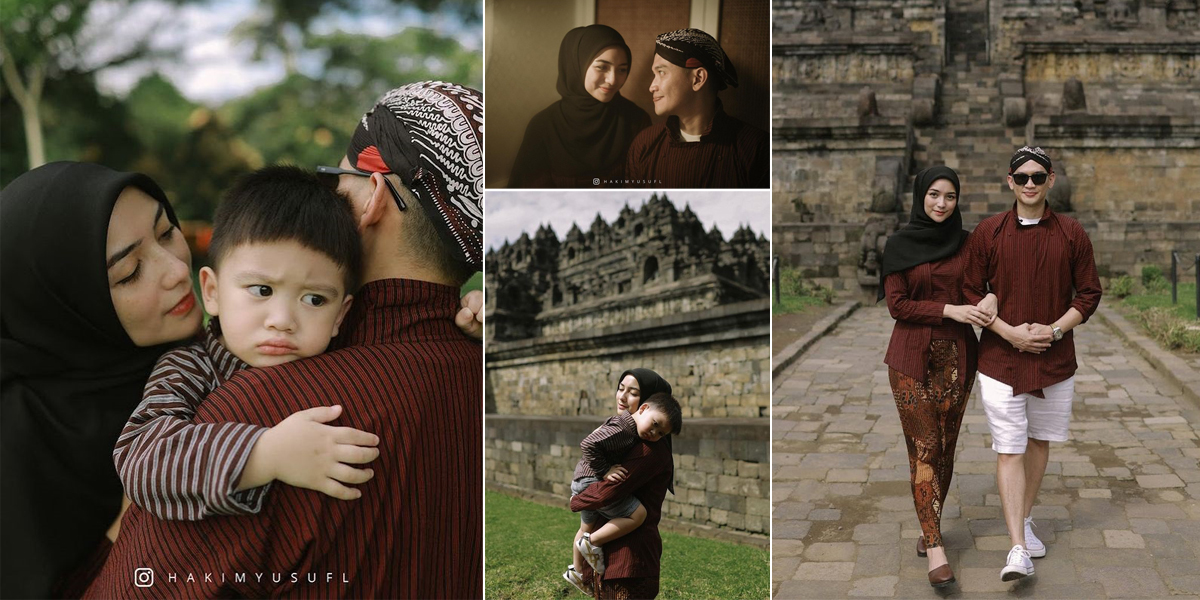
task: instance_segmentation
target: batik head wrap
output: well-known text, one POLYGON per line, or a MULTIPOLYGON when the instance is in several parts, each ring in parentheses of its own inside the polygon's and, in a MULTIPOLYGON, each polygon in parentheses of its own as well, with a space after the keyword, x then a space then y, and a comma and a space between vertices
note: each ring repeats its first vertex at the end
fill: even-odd
POLYGON ((1010 160, 1010 167, 1009 174, 1014 173, 1020 166, 1029 161, 1032 160, 1043 166, 1048 172, 1053 173, 1051 160, 1045 151, 1039 147, 1035 147, 1023 146, 1014 153, 1010 160))
POLYGON ((729 87, 737 87, 738 83, 736 69, 715 38, 702 30, 691 28, 687 28, 660 34, 656 39, 655 53, 675 65, 686 68, 706 67, 718 91, 729 87))
POLYGON ((482 156, 483 100, 481 92, 460 85, 434 81, 413 83, 389 91, 362 118, 352 137, 347 157, 352 166, 360 171, 398 174, 403 183, 418 199, 441 235, 442 240, 457 258, 478 270, 482 261, 482 236, 483 160, 482 156))

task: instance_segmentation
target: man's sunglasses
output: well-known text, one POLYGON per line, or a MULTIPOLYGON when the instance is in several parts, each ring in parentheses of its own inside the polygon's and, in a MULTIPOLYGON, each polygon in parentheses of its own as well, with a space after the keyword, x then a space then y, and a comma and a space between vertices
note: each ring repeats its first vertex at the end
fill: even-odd
MULTIPOLYGON (((317 166, 316 171, 318 178, 333 189, 337 189, 339 175, 353 175, 357 176, 370 177, 372 173, 351 169, 344 169, 339 167, 321 166, 317 166)), ((390 179, 384 175, 383 179, 391 193, 400 210, 403 211, 407 209, 407 205, 390 179)))
POLYGON ((1039 172, 1031 175, 1022 173, 1011 173, 1010 175, 1017 186, 1024 186, 1031 178, 1034 184, 1038 186, 1045 184, 1049 176, 1049 172, 1039 172))

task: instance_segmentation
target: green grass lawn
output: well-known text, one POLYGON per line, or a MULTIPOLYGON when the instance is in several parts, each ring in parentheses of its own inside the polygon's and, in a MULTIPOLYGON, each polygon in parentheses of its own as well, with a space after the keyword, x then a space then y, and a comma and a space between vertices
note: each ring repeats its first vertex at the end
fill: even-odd
POLYGON ((1179 283, 1177 295, 1178 303, 1174 305, 1171 304, 1171 295, 1169 287, 1164 293, 1153 294, 1145 292, 1128 296, 1121 301, 1122 306, 1142 311, 1152 308, 1163 308, 1168 309, 1173 313, 1183 319, 1196 319, 1196 283, 1179 283))
MULTIPOLYGON (((578 515, 565 509, 558 509, 490 491, 486 493, 486 598, 494 599, 586 598, 560 576, 572 559, 571 544, 578 527, 578 515)), ((663 550, 659 598, 748 598, 763 599, 769 597, 769 552, 762 549, 662 532, 663 550)))
POLYGON ((1196 285, 1192 283, 1179 283, 1177 294, 1178 303, 1172 305, 1169 287, 1165 292, 1156 293, 1144 292, 1130 295, 1120 301, 1119 306, 1144 328, 1148 334, 1160 344, 1170 350, 1180 350, 1193 353, 1200 353, 1200 321, 1196 317, 1196 285))
POLYGON ((783 314, 800 313, 805 311, 814 306, 823 306, 828 304, 821 298, 810 296, 794 296, 782 295, 780 303, 773 303, 773 312, 776 314, 783 314))

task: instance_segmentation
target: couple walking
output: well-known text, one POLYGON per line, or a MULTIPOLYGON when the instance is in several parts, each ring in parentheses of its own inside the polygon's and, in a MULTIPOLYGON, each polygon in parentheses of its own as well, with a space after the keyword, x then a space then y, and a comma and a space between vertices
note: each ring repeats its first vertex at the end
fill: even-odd
POLYGON ((1100 302, 1101 290, 1090 239, 1078 221, 1051 211, 1046 200, 1055 178, 1050 157, 1040 148, 1022 147, 1011 156, 1007 180, 1016 200, 1012 210, 986 218, 969 234, 962 229, 958 175, 946 166, 934 166, 917 175, 910 223, 886 241, 879 297, 884 297, 896 322, 885 359, 908 450, 912 493, 923 534, 915 551, 929 559, 929 584, 941 588, 956 581, 943 547, 939 520, 951 480, 958 432, 977 370, 993 450, 998 453, 997 480, 1002 509, 1012 546, 1000 576, 1006 582, 1035 574, 1031 558, 1045 557, 1048 548, 1033 533, 1032 509, 1048 462, 1049 442, 1067 442, 1076 366, 1072 330, 1091 316, 1100 302), (977 341, 972 326, 983 328, 977 341))

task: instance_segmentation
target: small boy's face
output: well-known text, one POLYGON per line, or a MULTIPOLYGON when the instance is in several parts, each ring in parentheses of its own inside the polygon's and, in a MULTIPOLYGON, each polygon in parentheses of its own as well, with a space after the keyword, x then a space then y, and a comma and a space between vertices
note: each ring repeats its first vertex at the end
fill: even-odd
POLYGON ((647 404, 642 404, 632 415, 636 423, 639 437, 647 441, 654 442, 671 433, 670 421, 664 412, 647 404))
POLYGON ((219 316, 223 343, 235 355, 253 367, 271 366, 322 353, 336 334, 352 299, 346 294, 343 269, 327 256, 291 240, 277 242, 244 244, 231 250, 220 263, 220 276, 207 266, 201 270, 201 286, 205 307, 212 316, 219 316))

